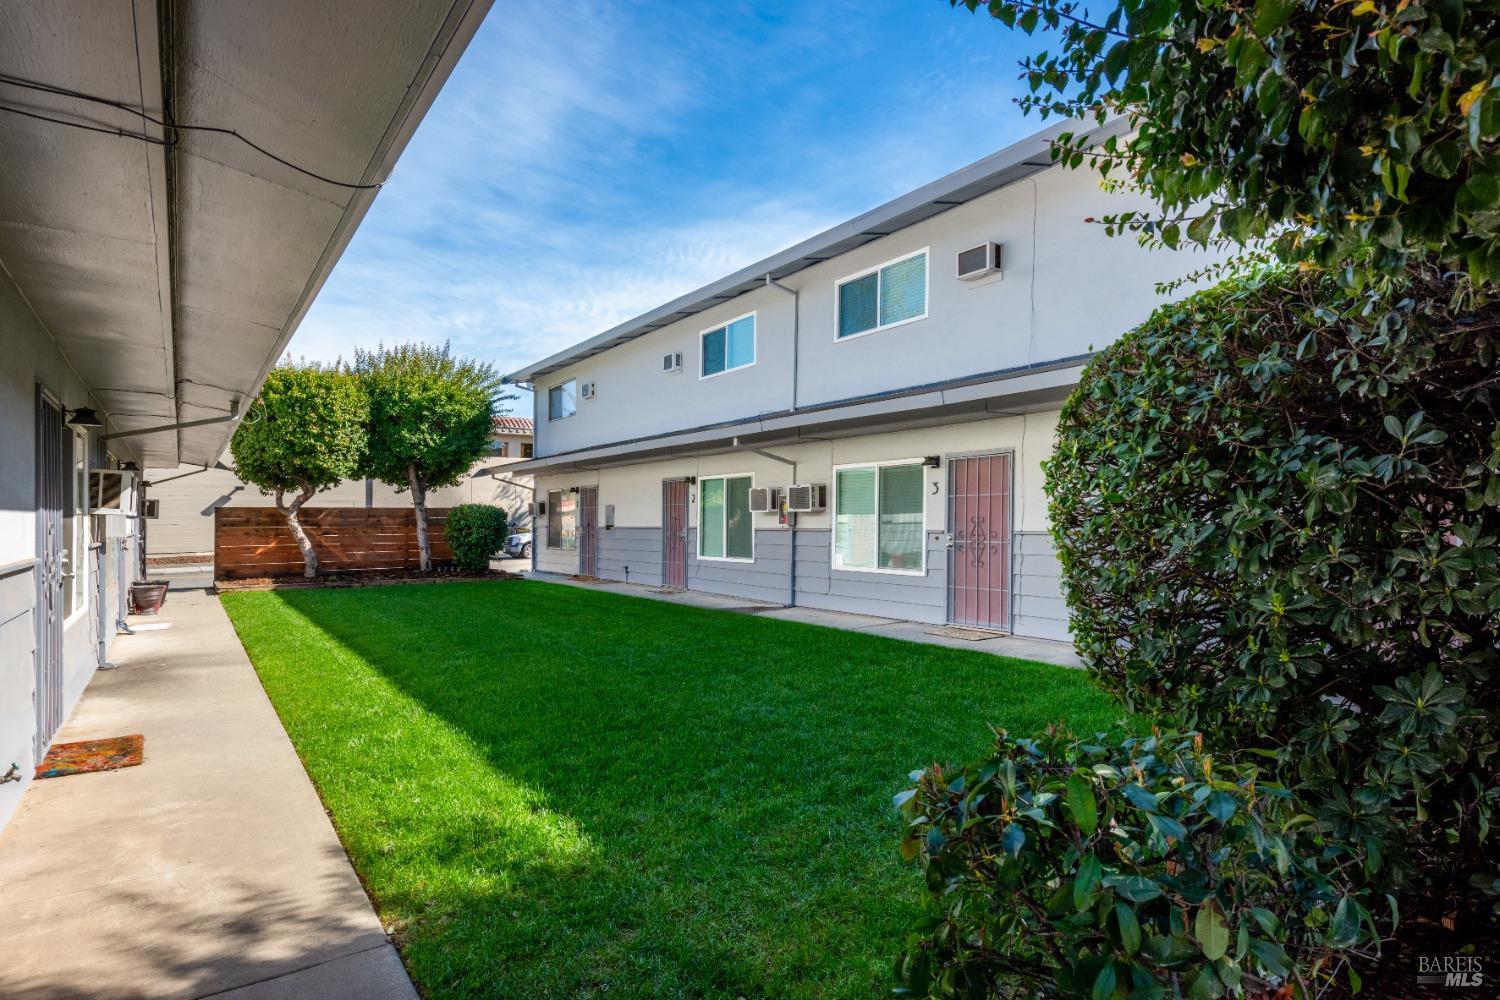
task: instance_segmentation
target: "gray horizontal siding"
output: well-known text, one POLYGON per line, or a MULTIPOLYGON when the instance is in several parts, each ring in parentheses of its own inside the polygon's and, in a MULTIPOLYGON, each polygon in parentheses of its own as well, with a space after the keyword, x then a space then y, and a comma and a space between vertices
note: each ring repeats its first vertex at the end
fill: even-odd
POLYGON ((662 585, 661 546, 661 528, 644 528, 617 527, 609 530, 601 530, 598 549, 598 574, 601 578, 657 586, 662 585))
POLYGON ((1013 630, 1016 634, 1063 641, 1070 640, 1067 607, 1062 595, 1060 566, 1051 535, 1046 532, 1017 532, 1015 536, 1016 564, 1015 584, 1016 592, 1013 630))
POLYGON ((947 607, 946 583, 948 554, 942 533, 927 532, 925 538, 927 563, 925 574, 919 575, 850 572, 831 569, 831 531, 823 530, 799 530, 797 539, 798 569, 797 603, 808 607, 941 624, 946 619, 947 607))
POLYGON ((690 590, 779 604, 787 604, 790 563, 789 531, 781 529, 755 530, 755 560, 751 562, 700 560, 697 555, 697 531, 691 528, 688 535, 687 583, 690 590))
MULTIPOLYGON (((938 624, 947 622, 947 541, 942 532, 926 532, 926 572, 920 576, 840 571, 831 569, 831 530, 802 529, 796 533, 797 582, 796 603, 805 607, 938 624)), ((791 532, 784 529, 758 529, 755 534, 755 558, 752 563, 698 559, 696 529, 689 531, 687 579, 689 590, 777 604, 787 603, 791 554, 791 532)), ((1060 569, 1050 535, 1045 532, 1017 532, 1015 536, 1015 597, 1013 630, 1016 635, 1068 641, 1067 608, 1061 593, 1060 569)), ((660 527, 619 527, 600 531, 598 573, 601 578, 657 586, 662 584, 660 527)), ((578 552, 546 549, 544 525, 536 530, 538 569, 572 575, 578 571, 578 552)))

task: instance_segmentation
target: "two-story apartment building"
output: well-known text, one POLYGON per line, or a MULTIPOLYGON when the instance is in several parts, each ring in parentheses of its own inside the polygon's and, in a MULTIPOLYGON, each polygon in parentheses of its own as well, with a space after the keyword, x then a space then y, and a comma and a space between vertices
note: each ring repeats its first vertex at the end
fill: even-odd
POLYGON ((534 547, 536 568, 805 606, 1065 639, 1068 628, 1047 516, 1041 465, 1050 454, 1060 407, 1093 352, 1145 318, 1158 301, 1156 285, 1203 265, 1203 257, 1149 251, 1087 219, 1147 205, 1140 197, 1103 189, 1096 173, 1053 166, 1048 141, 1077 123, 1059 125, 509 376, 536 391, 536 458, 515 470, 534 473, 539 504, 534 547))

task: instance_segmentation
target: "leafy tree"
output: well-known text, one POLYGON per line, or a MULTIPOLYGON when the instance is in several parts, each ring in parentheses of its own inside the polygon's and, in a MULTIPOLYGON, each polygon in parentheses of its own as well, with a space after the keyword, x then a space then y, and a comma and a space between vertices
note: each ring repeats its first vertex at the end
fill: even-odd
POLYGON ((276 508, 282 513, 303 555, 307 579, 317 576, 318 558, 300 520, 300 510, 315 494, 357 474, 366 443, 368 400, 358 380, 337 367, 284 363, 273 368, 231 441, 230 449, 239 478, 258 486, 263 494, 274 495, 276 508), (295 493, 289 503, 285 496, 295 493))
POLYGON ((415 511, 421 570, 432 570, 426 503, 428 490, 455 485, 483 454, 491 437, 493 416, 499 403, 514 396, 501 395, 501 380, 492 365, 453 357, 447 344, 440 348, 419 344, 404 344, 387 349, 383 344, 374 351, 356 350, 354 368, 369 397, 368 447, 363 468, 366 474, 400 490, 410 490, 415 511))
POLYGON ((1075 0, 952 0, 1029 33, 1044 31, 1058 46, 1021 64, 1032 94, 1021 101, 1028 110, 1088 119, 1123 114, 1137 134, 1089 151, 1078 136, 1066 136, 1053 153, 1072 167, 1091 162, 1106 174, 1140 186, 1162 203, 1161 217, 1124 215, 1105 221, 1172 244, 1223 239, 1242 245, 1268 240, 1284 259, 1313 258, 1325 265, 1340 265, 1356 245, 1375 244, 1372 266, 1397 275, 1408 255, 1436 254, 1453 269, 1466 269, 1477 283, 1500 276, 1500 9, 1482 0, 1364 0, 1336 3, 1313 0, 1120 0, 1095 17, 1075 0))
POLYGON ((1343 299, 1328 273, 1278 269, 1228 282, 1159 311, 1096 358, 1062 412, 1046 486, 1076 642, 1093 675, 1134 709, 1204 731, 1220 749, 1266 749, 1326 837, 1355 851, 1371 884, 1456 900, 1470 884, 1494 884, 1493 815, 1500 801, 1500 448, 1500 303, 1454 310, 1448 277, 1431 265, 1415 266, 1379 298, 1343 299))

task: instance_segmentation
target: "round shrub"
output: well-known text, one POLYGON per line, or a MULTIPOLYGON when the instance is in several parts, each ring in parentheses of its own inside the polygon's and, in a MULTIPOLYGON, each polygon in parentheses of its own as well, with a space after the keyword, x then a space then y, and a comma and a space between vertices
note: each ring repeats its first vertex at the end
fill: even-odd
POLYGON ((1172 717, 1222 747, 1269 747, 1326 835, 1356 848, 1367 872, 1397 886, 1414 873, 1459 885, 1492 866, 1485 843, 1497 795, 1497 627, 1500 623, 1500 432, 1499 305, 1475 301, 1433 268, 1418 265, 1390 284, 1349 297, 1328 273, 1274 270, 1239 278, 1165 308, 1094 360, 1063 410, 1046 486, 1076 643, 1095 677, 1137 711, 1172 717))
POLYGON ((445 528, 445 535, 449 546, 454 554, 454 561, 460 569, 470 572, 482 573, 488 569, 490 560, 502 547, 507 531, 507 515, 503 509, 486 504, 461 504, 449 510, 445 528))
POLYGON ((896 798, 908 823, 902 853, 920 860, 926 875, 931 913, 897 965, 905 994, 939 998, 1004 997, 1311 997, 1347 974, 1351 957, 1371 958, 1379 949, 1376 919, 1342 869, 1352 860, 1347 850, 1302 822, 1288 789, 1265 779, 1255 764, 1209 755, 1196 735, 1078 741, 1050 732, 1037 739, 1015 739, 1001 732, 991 755, 961 769, 918 772, 916 786, 896 798))

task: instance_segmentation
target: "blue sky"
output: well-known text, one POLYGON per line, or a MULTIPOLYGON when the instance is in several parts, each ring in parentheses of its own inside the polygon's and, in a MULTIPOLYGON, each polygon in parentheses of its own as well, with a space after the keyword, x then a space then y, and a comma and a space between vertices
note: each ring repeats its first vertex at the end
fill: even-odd
MULTIPOLYGON (((1016 61, 1037 42, 937 0, 853 0, 646 2, 497 0, 289 347, 292 355, 328 359, 380 341, 450 341, 456 351, 514 370, 992 152, 1042 127, 1011 100, 1022 92, 1016 61)), ((526 398, 511 407, 529 413, 526 398)))

